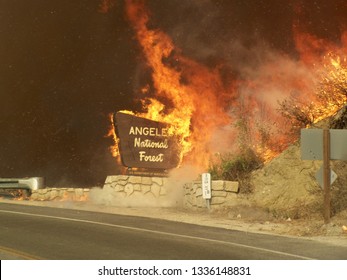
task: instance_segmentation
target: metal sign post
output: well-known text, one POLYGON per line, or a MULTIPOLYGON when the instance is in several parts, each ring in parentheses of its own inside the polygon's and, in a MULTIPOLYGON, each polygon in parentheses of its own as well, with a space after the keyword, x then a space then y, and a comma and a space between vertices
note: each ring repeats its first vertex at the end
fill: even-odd
POLYGON ((324 210, 323 214, 325 223, 329 223, 331 214, 331 194, 330 187, 337 177, 336 173, 330 169, 330 160, 347 160, 347 129, 301 129, 301 158, 304 160, 323 160, 323 166, 317 173, 316 177, 319 185, 323 186, 324 194, 324 210))
POLYGON ((323 178, 324 200, 324 219, 325 223, 329 223, 330 221, 331 209, 330 203, 331 199, 330 190, 330 133, 329 129, 323 129, 323 178))
POLYGON ((211 191, 211 174, 209 173, 203 173, 202 176, 202 193, 203 199, 205 199, 206 200, 207 208, 210 209, 211 191))

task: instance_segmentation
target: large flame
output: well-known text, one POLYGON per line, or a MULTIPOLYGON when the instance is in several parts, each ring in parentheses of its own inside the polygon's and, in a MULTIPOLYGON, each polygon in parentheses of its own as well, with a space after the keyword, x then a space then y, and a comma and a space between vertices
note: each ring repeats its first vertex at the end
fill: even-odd
POLYGON ((230 96, 222 81, 217 68, 211 70, 186 57, 182 56, 180 50, 176 48, 168 35, 159 30, 152 30, 147 27, 148 21, 148 13, 142 1, 127 1, 127 15, 136 32, 136 37, 142 48, 147 64, 151 70, 153 83, 152 88, 148 86, 142 91, 146 93, 150 91, 154 93, 154 98, 144 97, 143 105, 146 112, 136 115, 154 120, 168 123, 174 127, 174 133, 179 136, 182 148, 181 158, 185 157, 192 163, 206 165, 208 161, 207 153, 210 149, 208 145, 215 128, 232 123, 231 119, 224 109, 225 105, 230 103, 230 96))
POLYGON ((339 110, 347 103, 347 65, 346 61, 347 47, 347 32, 343 32, 339 44, 333 43, 310 34, 303 32, 295 25, 294 32, 296 47, 300 55, 301 60, 311 72, 315 79, 314 90, 309 96, 309 101, 303 106, 303 110, 310 110, 312 117, 312 121, 316 123, 335 114, 339 110))
MULTIPOLYGON (((149 28, 149 14, 143 1, 127 0, 126 5, 126 13, 135 33, 152 78, 151 84, 141 89, 144 112, 136 115, 158 121, 169 123, 174 127, 174 132, 180 139, 182 147, 181 160, 205 168, 214 154, 219 152, 234 151, 241 145, 248 145, 261 155, 265 161, 274 157, 295 140, 289 133, 288 119, 284 118, 278 111, 278 102, 294 96, 299 105, 298 110, 312 113, 314 121, 318 121, 333 114, 346 103, 346 86, 347 65, 345 56, 347 48, 347 33, 343 33, 340 46, 301 31, 295 22, 293 32, 300 59, 294 59, 280 53, 273 51, 264 56, 264 63, 255 67, 246 68, 237 76, 223 72, 223 65, 217 65, 213 69, 182 55, 181 50, 175 46, 171 38, 161 30, 149 28)), ((111 133, 115 139, 114 156, 118 154, 116 137, 112 128, 111 133)))

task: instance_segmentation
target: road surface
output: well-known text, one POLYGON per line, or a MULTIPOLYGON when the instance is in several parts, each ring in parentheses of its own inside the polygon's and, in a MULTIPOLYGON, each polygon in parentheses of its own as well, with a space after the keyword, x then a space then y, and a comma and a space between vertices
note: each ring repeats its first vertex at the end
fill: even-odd
POLYGON ((181 223, 157 219, 77 210, 15 204, 0 202, 0 259, 38 259, 61 260, 136 260, 197 260, 201 259, 210 260, 216 259, 245 260, 259 259, 270 260, 293 259, 347 259, 347 248, 301 238, 292 238, 266 234, 261 234, 181 223))

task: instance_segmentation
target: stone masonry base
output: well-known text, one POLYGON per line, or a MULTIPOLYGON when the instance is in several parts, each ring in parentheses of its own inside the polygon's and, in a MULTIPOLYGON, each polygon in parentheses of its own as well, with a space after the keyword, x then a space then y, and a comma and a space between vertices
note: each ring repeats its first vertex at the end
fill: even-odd
MULTIPOLYGON (((181 201, 180 205, 186 208, 193 209, 206 208, 206 202, 202 196, 202 192, 201 181, 196 181, 180 185, 176 185, 167 178, 159 177, 127 176, 129 175, 118 175, 107 177, 103 188, 46 188, 33 191, 30 199, 38 201, 56 200, 61 201, 65 200, 84 201, 88 200, 98 204, 107 204, 117 206, 177 206, 177 200, 181 201)), ((210 201, 210 207, 213 209, 235 205, 239 188, 238 182, 228 181, 212 181, 212 197, 210 201)))

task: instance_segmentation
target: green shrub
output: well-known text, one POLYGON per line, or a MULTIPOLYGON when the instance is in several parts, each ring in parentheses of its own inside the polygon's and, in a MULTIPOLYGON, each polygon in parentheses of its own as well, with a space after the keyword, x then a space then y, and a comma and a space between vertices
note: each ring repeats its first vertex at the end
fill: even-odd
POLYGON ((249 181, 251 172, 261 167, 263 163, 260 157, 251 149, 247 149, 239 154, 235 155, 228 153, 229 154, 220 155, 218 161, 211 165, 209 171, 213 180, 221 180, 238 181, 240 185, 240 192, 244 193, 248 193, 254 191, 249 181))

